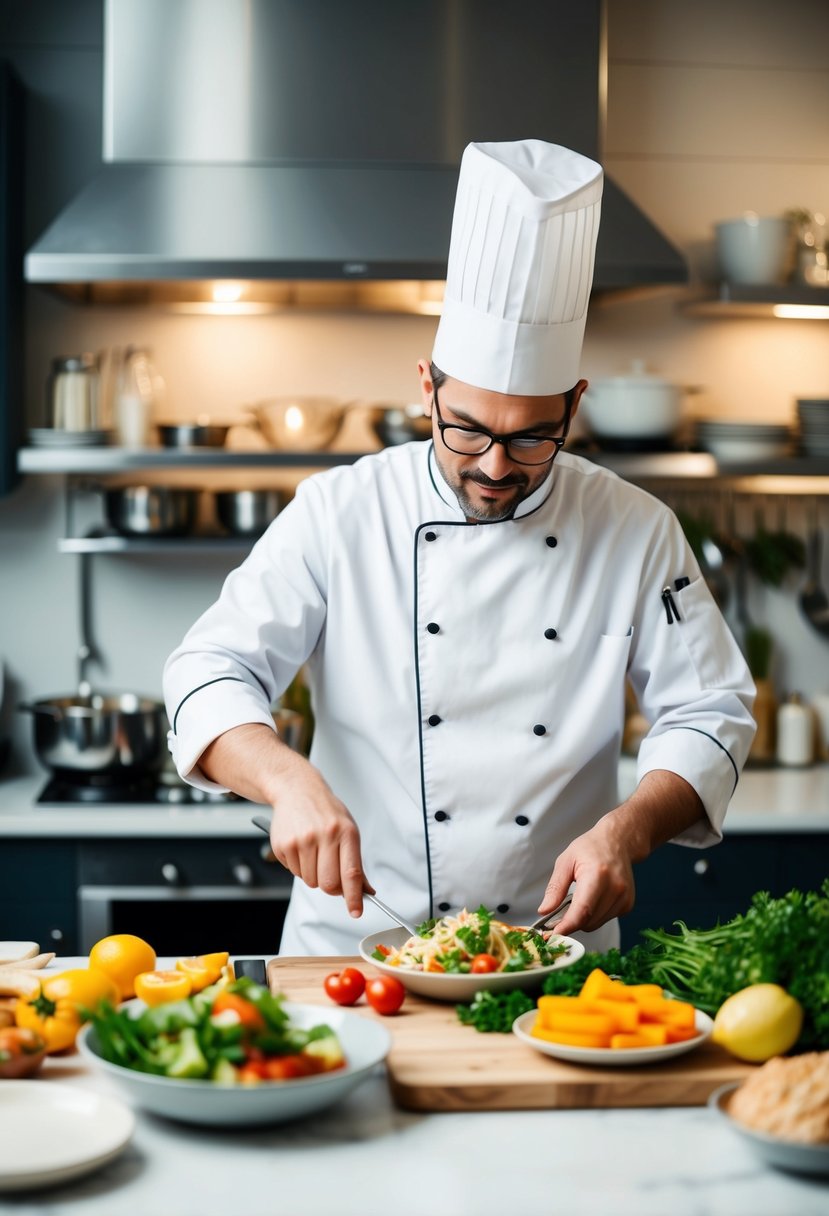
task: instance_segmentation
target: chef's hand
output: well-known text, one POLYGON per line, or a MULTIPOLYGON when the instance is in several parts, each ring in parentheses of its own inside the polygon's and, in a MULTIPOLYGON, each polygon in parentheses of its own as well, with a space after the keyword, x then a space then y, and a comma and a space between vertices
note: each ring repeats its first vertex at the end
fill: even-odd
POLYGON ((612 918, 625 914, 633 907, 635 891, 631 855, 623 833, 619 832, 611 816, 606 816, 592 829, 572 842, 568 848, 559 855, 539 909, 539 914, 551 911, 561 903, 575 880, 572 903, 564 912, 560 921, 551 927, 558 933, 567 935, 577 930, 595 930, 612 918))
POLYGON ((213 741, 199 759, 199 768, 210 779, 250 800, 271 805, 273 812, 270 830, 271 849, 279 862, 308 885, 332 895, 343 894, 350 916, 360 918, 363 908, 362 891, 375 892, 363 870, 358 827, 343 803, 336 797, 318 770, 309 761, 282 742, 267 726, 253 723, 235 727, 213 741))
POLYGON ((555 931, 566 935, 578 930, 593 931, 608 921, 631 910, 635 894, 632 864, 642 860, 657 848, 707 817, 704 806, 695 789, 679 775, 667 770, 652 770, 643 777, 634 793, 621 805, 601 818, 594 827, 575 840, 558 858, 539 909, 539 914, 551 911, 561 903, 571 884, 576 881, 572 903, 555 926, 555 931))
POLYGON ((359 829, 343 802, 336 797, 319 772, 306 760, 301 765, 291 766, 290 774, 284 774, 277 793, 272 798, 273 813, 270 833, 271 847, 278 861, 310 887, 318 888, 331 895, 342 894, 351 917, 360 918, 363 910, 362 892, 375 893, 363 870, 359 829))

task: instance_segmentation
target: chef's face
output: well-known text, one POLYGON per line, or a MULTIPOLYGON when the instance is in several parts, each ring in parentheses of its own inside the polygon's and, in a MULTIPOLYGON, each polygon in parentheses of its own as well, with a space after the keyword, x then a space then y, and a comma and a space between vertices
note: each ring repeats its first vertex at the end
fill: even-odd
POLYGON ((564 436, 588 382, 582 380, 574 387, 572 404, 568 414, 565 393, 542 396, 517 396, 479 389, 448 377, 439 388, 437 410, 429 360, 420 359, 418 365, 425 414, 432 418, 435 455, 443 477, 453 490, 468 520, 494 522, 511 517, 518 504, 533 493, 549 475, 551 460, 539 466, 516 462, 502 443, 493 443, 485 453, 474 455, 461 454, 450 450, 442 440, 439 422, 473 430, 480 428, 501 438, 518 433, 551 439, 564 436))

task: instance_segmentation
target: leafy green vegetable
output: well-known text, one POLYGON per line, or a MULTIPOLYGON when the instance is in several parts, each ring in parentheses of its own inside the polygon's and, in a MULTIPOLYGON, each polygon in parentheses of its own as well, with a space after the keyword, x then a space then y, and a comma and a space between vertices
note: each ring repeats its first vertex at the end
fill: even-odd
POLYGON ((515 990, 496 992, 486 990, 477 992, 470 1005, 460 1004, 456 1006, 457 1015, 463 1024, 474 1026, 477 1031, 484 1033, 494 1032, 501 1033, 509 1033, 516 1018, 534 1007, 535 1003, 523 990, 515 990))
POLYGON ((543 980, 543 992, 549 995, 577 995, 588 976, 595 968, 599 968, 607 974, 621 979, 628 984, 651 982, 651 952, 646 946, 636 945, 625 956, 616 948, 604 953, 588 952, 575 962, 553 973, 543 980))
POLYGON ((477 920, 477 929, 470 923, 457 929, 456 936, 464 945, 469 955, 473 957, 478 954, 487 952, 489 945, 490 929, 492 917, 485 905, 481 905, 474 914, 477 920))

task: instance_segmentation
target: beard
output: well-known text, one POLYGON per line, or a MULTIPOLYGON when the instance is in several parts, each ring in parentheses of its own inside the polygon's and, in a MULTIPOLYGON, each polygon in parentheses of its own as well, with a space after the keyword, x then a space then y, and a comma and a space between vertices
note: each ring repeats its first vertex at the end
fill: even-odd
POLYGON ((536 486, 530 486, 530 479, 526 474, 516 473, 500 481, 494 481, 478 470, 467 472, 461 472, 457 480, 450 483, 455 492, 467 518, 495 522, 510 518, 518 505, 536 486), (506 495, 499 494, 490 498, 486 498, 486 490, 489 486, 501 490, 508 487, 514 487, 513 493, 506 495), (484 491, 484 497, 473 500, 466 487, 469 481, 478 486, 484 491))

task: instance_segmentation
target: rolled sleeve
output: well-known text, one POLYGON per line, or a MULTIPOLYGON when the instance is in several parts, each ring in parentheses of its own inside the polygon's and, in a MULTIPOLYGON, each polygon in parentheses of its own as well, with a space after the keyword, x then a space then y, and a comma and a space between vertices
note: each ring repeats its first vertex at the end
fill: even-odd
POLYGON ((647 773, 658 770, 667 770, 680 776, 696 791, 704 806, 706 818, 700 820, 674 838, 673 843, 696 847, 707 847, 720 842, 723 835, 722 829, 727 807, 736 785, 738 774, 734 759, 719 741, 700 728, 672 729, 658 736, 643 739, 637 761, 637 784, 647 773))
POLYGON ((169 747, 178 771, 184 780, 202 790, 226 792, 227 788, 210 781, 202 772, 197 762, 210 743, 229 730, 241 725, 260 723, 275 731, 273 717, 260 691, 247 684, 239 678, 226 676, 217 678, 187 693, 174 713, 173 726, 168 735, 169 747))

